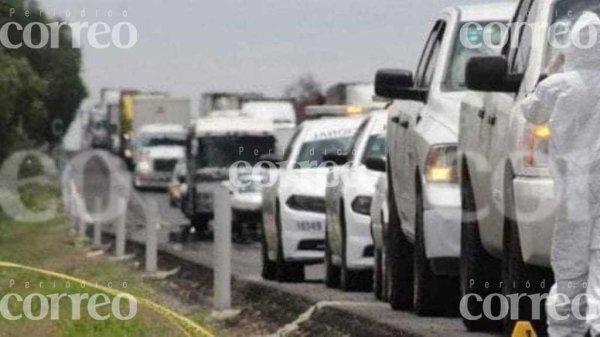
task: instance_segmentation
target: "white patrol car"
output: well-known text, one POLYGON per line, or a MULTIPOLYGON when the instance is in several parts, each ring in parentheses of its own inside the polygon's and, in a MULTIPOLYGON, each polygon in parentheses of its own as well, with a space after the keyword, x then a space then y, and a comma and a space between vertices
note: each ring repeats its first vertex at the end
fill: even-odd
POLYGON ((214 190, 221 182, 230 180, 230 173, 234 172, 236 176, 232 185, 234 191, 232 203, 234 208, 253 209, 257 206, 256 194, 254 190, 258 184, 237 184, 237 179, 253 179, 246 175, 238 174, 237 170, 232 171, 232 167, 253 167, 262 155, 274 154, 276 143, 273 133, 273 124, 268 120, 246 117, 239 114, 235 117, 211 117, 198 119, 193 125, 188 135, 186 150, 188 191, 184 205, 184 213, 191 220, 191 224, 200 235, 207 232, 209 223, 214 214, 214 190), (235 187, 240 186, 243 190, 239 190, 235 187), (245 163, 245 165, 236 165, 240 163, 245 163))
POLYGON ((150 124, 142 127, 136 137, 136 141, 134 145, 134 154, 135 166, 133 178, 134 187, 139 188, 166 188, 170 181, 174 169, 178 161, 184 157, 184 149, 186 130, 182 125, 174 124, 150 124))
POLYGON ((323 155, 334 153, 346 153, 352 137, 363 118, 330 118, 303 122, 298 128, 286 150, 283 158, 268 158, 280 168, 276 170, 271 170, 269 185, 263 189, 263 224, 262 255, 263 269, 262 274, 265 279, 276 279, 280 281, 300 281, 304 279, 304 265, 323 262, 324 252, 325 222, 325 191, 328 169, 323 162, 323 155))
POLYGON ((330 160, 341 166, 332 168, 327 179, 326 198, 326 233, 325 256, 326 271, 325 282, 328 287, 335 287, 339 285, 344 291, 356 288, 368 282, 373 265, 373 244, 370 228, 370 208, 375 185, 378 178, 382 173, 368 169, 366 165, 368 159, 376 157, 382 159, 385 155, 385 129, 387 121, 386 111, 378 111, 369 115, 359 127, 354 137, 348 154, 326 156, 324 160, 330 160))

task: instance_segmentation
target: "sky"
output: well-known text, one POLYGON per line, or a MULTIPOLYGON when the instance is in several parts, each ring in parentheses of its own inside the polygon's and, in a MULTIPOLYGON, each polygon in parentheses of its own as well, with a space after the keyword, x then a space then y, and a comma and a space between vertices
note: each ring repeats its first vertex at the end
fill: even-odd
MULTIPOLYGON (((137 42, 131 49, 121 49, 114 46, 104 49, 91 48, 84 32, 82 42, 84 61, 83 76, 90 92, 86 105, 97 102, 100 88, 107 87, 138 88, 165 91, 175 96, 188 96, 197 101, 203 91, 258 91, 274 96, 281 95, 285 86, 303 74, 312 73, 325 87, 341 81, 372 81, 376 69, 387 67, 414 69, 426 36, 439 11, 450 5, 485 3, 491 1, 463 0, 171 0, 38 0, 49 15, 54 13, 73 22, 106 22, 111 28, 120 22, 129 22, 135 26, 138 36, 137 42)), ((126 43, 128 35, 124 34, 122 39, 126 43)))

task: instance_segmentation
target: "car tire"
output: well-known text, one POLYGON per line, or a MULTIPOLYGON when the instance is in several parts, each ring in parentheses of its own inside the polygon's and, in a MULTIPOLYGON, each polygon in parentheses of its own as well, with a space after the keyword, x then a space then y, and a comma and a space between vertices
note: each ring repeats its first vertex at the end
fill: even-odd
MULTIPOLYGON (((514 205, 514 194, 509 190, 505 194, 506 208, 506 212, 504 232, 504 252, 502 268, 503 274, 504 295, 508 296, 513 294, 538 295, 542 295, 548 293, 550 286, 554 283, 552 271, 541 267, 526 265, 523 260, 520 240, 514 205)), ((540 307, 534 309, 541 313, 541 317, 536 320, 533 319, 532 302, 524 298, 519 300, 518 308, 509 308, 513 311, 518 309, 519 316, 512 320, 511 315, 507 315, 504 321, 504 329, 510 336, 517 321, 529 321, 538 333, 547 331, 545 304, 546 300, 541 301, 540 307)), ((512 178, 508 181, 513 182, 512 178)))
POLYGON ((283 283, 302 282, 305 280, 304 265, 296 262, 286 262, 284 258, 283 249, 282 229, 280 207, 279 202, 276 205, 276 211, 275 218, 278 235, 277 250, 276 273, 276 281, 283 283))
POLYGON ((268 247, 266 235, 266 232, 263 228, 261 236, 261 249, 262 269, 261 274, 263 279, 271 281, 275 280, 277 275, 277 267, 276 263, 269 260, 268 251, 268 247))
POLYGON ((375 249, 374 260, 373 283, 373 291, 376 299, 382 301, 384 300, 384 280, 382 264, 383 258, 383 252, 379 249, 375 249))
POLYGON ((209 227, 209 223, 210 221, 208 216, 204 215, 194 215, 191 220, 192 226, 195 230, 195 234, 197 238, 201 240, 205 240, 210 238, 209 227))
MULTIPOLYGON (((463 298, 470 295, 479 296, 484 299, 492 293, 500 293, 501 274, 500 270, 501 266, 500 261, 487 253, 481 243, 477 219, 473 216, 477 209, 475 203, 469 174, 465 163, 463 166, 461 189, 462 210, 461 219, 461 245, 460 268, 460 287, 463 298), (473 279, 474 284, 470 285, 473 279)), ((492 320, 484 315, 483 301, 468 301, 465 308, 473 316, 481 315, 479 319, 471 320, 463 317, 463 323, 469 331, 501 331, 503 324, 501 320, 492 320)), ((491 310, 493 315, 499 314, 500 309, 499 303, 494 303, 491 310)))
POLYGON ((389 303, 393 310, 412 310, 413 302, 413 248, 402 231, 395 200, 393 186, 389 180, 388 198, 389 212, 389 222, 387 228, 387 240, 385 245, 387 261, 387 268, 389 272, 389 303))
POLYGON ((426 256, 426 246, 424 233, 423 214, 423 201, 419 182, 417 180, 416 221, 416 233, 414 251, 414 264, 413 268, 414 272, 414 305, 415 313, 420 316, 433 316, 452 315, 458 312, 459 292, 457 278, 444 275, 435 275, 426 256))
POLYGON ((332 254, 330 246, 328 230, 326 228, 325 237, 325 260, 325 284, 327 288, 335 288, 339 287, 340 283, 340 271, 339 267, 334 265, 332 259, 332 254))

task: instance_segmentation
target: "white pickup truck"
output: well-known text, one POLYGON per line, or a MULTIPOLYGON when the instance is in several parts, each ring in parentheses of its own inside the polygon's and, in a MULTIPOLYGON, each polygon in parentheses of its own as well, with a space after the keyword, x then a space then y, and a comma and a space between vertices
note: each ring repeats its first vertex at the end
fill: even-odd
MULTIPOLYGON (((460 119, 459 161, 461 168, 461 191, 463 203, 462 229, 461 278, 463 294, 469 296, 468 309, 475 317, 483 311, 482 302, 474 300, 480 295, 483 299, 491 293, 518 294, 543 294, 549 291, 553 276, 550 268, 550 255, 554 225, 554 186, 548 166, 548 144, 551 131, 548 126, 535 126, 528 124, 523 116, 522 106, 524 99, 530 95, 544 75, 544 70, 560 52, 548 41, 557 41, 564 46, 565 30, 550 29, 556 22, 562 27, 571 27, 583 11, 600 12, 597 1, 579 0, 521 0, 510 29, 520 29, 512 32, 501 56, 473 58, 467 68, 467 81, 470 89, 480 91, 466 96, 462 105, 460 119)), ((519 306, 519 315, 505 320, 505 328, 510 330, 516 320, 531 320, 533 311, 545 312, 543 303, 532 308, 531 303, 519 306)), ((476 320, 463 320, 470 330, 487 330, 495 327, 500 329, 499 322, 483 318, 476 320)), ((545 317, 533 322, 539 332, 544 329, 545 317)))
POLYGON ((500 28, 496 25, 488 31, 480 31, 471 28, 491 22, 507 23, 514 12, 514 5, 509 3, 490 4, 448 8, 441 11, 426 42, 416 73, 405 70, 380 70, 376 76, 376 95, 396 100, 390 108, 387 132, 388 155, 389 223, 387 236, 390 283, 389 301, 394 309, 414 309, 418 315, 435 315, 446 314, 458 310, 459 291, 457 278, 460 252, 460 196, 456 158, 460 103, 467 90, 464 78, 467 60, 472 56, 496 54, 500 52, 484 45, 470 49, 463 44, 464 33, 471 43, 483 40, 486 32, 495 40, 501 40, 500 28))

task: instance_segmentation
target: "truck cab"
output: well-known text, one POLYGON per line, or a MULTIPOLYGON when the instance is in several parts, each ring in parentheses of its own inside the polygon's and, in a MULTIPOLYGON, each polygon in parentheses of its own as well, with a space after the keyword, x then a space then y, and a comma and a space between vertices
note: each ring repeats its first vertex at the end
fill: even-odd
POLYGON ((184 126, 177 124, 151 124, 143 126, 139 129, 133 146, 134 174, 134 187, 139 188, 166 188, 171 178, 177 162, 184 157, 184 148, 186 136, 186 130, 184 126))
POLYGON ((275 153, 276 142, 273 132, 273 124, 267 120, 241 116, 233 118, 223 117, 210 117, 197 119, 192 125, 188 133, 186 144, 187 179, 188 191, 183 209, 186 216, 191 222, 191 227, 201 236, 209 232, 209 225, 214 216, 214 191, 222 182, 229 181, 232 173, 238 176, 238 169, 243 170, 251 168, 259 162, 261 156, 275 153))

